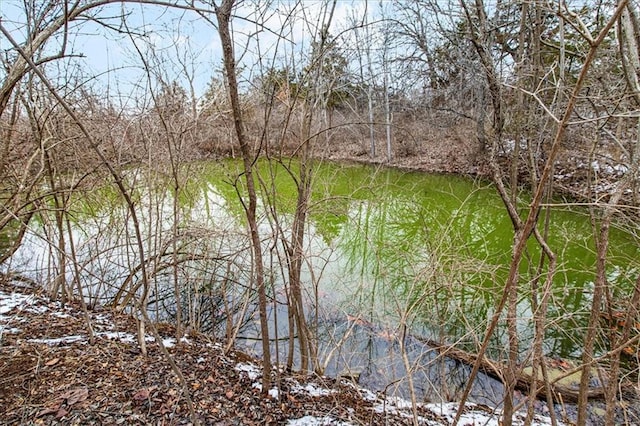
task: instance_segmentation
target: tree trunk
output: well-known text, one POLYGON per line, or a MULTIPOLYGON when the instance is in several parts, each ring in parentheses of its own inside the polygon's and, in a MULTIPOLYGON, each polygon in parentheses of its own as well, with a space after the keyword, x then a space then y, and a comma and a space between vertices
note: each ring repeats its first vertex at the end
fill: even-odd
POLYGON ((235 130, 243 161, 245 181, 247 189, 248 204, 243 203, 251 238, 256 288, 258 293, 259 313, 263 358, 262 392, 266 394, 271 386, 271 361, 269 331, 267 313, 267 307, 266 286, 264 274, 263 256, 256 214, 257 206, 257 194, 253 174, 253 167, 254 157, 245 134, 243 117, 240 102, 236 71, 236 66, 230 29, 231 12, 234 5, 234 0, 224 0, 216 10, 216 14, 219 25, 218 29, 222 44, 225 70, 233 116, 235 130))

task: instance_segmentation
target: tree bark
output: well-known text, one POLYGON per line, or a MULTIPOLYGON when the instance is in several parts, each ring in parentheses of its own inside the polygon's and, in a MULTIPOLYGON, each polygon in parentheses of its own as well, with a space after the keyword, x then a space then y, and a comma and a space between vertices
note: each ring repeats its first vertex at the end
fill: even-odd
POLYGON ((218 29, 222 44, 225 70, 229 94, 233 115, 234 126, 243 161, 245 182, 247 189, 248 204, 243 203, 251 238, 256 289, 258 294, 259 313, 263 358, 262 392, 266 394, 271 386, 271 361, 269 331, 267 313, 267 305, 266 286, 264 274, 263 255, 256 214, 257 206, 257 193, 253 173, 254 158, 245 133, 242 109, 240 103, 236 69, 236 63, 230 31, 230 22, 232 9, 234 5, 234 0, 224 0, 219 7, 216 7, 216 14, 218 22, 218 29))

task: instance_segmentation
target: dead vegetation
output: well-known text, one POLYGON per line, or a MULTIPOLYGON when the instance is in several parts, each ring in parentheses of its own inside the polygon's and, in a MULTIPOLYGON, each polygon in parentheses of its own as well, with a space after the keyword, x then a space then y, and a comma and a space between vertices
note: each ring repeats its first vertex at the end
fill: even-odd
MULTIPOLYGON (((178 386, 177 379, 163 358, 156 344, 150 344, 148 354, 143 356, 134 341, 127 340, 135 331, 135 324, 129 316, 105 311, 90 313, 97 338, 92 345, 87 340, 84 320, 78 307, 72 304, 64 306, 31 292, 31 302, 4 312, 2 344, 0 358, 2 424, 172 424, 188 423, 189 415, 178 386)), ((312 415, 358 420, 363 423, 384 424, 384 414, 375 414, 372 401, 366 401, 352 385, 321 377, 296 377, 281 372, 276 379, 279 398, 264 398, 252 378, 236 366, 257 361, 242 352, 223 353, 221 346, 201 335, 187 337, 176 344, 165 343, 187 380, 200 420, 206 424, 279 424, 288 419, 312 415), (300 390, 310 383, 330 389, 325 395, 315 396, 300 390)), ((171 326, 164 325, 159 328, 163 335, 171 335, 171 326)), ((4 286, 6 292, 16 291, 4 286)))
MULTIPOLYGON (((1 424, 189 424, 191 420, 176 376, 162 355, 156 343, 149 342, 147 355, 143 355, 135 342, 135 322, 127 315, 104 310, 89 312, 96 337, 93 343, 89 343, 85 323, 79 306, 52 301, 32 289, 18 288, 5 282, 1 285, 0 318, 0 388, 1 424)), ((412 419, 391 401, 387 401, 349 382, 323 377, 291 374, 280 370, 273 372, 273 387, 266 398, 262 395, 258 380, 261 373, 257 360, 240 351, 223 352, 223 347, 203 334, 186 336, 178 342, 170 338, 163 341, 186 379, 199 421, 203 424, 218 425, 284 424, 288 420, 311 416, 324 419, 322 424, 340 424, 337 419, 355 424, 383 425, 388 424, 412 424, 412 419)), ((425 408, 419 408, 420 416, 437 424, 448 424, 446 419, 425 408)), ((173 327, 163 324, 158 327, 163 337, 174 334, 173 327)), ((476 407, 480 412, 491 413, 486 407, 476 407)))

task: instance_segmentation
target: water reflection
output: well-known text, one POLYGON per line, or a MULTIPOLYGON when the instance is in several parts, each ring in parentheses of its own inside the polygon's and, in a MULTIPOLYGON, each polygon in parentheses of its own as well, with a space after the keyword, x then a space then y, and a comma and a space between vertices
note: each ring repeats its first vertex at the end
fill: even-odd
MULTIPOLYGON (((400 325, 406 325, 410 332, 404 342, 415 381, 425 399, 453 399, 465 380, 466 367, 442 356, 423 343, 425 339, 455 344, 464 349, 475 350, 502 290, 511 254, 513 230, 501 202, 491 186, 452 176, 433 176, 356 166, 318 164, 306 236, 306 261, 302 272, 311 321, 316 329, 329 374, 356 369, 364 383, 389 392, 404 392, 407 381, 395 381, 408 375, 399 351, 400 325)), ((150 310, 157 319, 169 319, 175 316, 175 287, 179 288, 181 301, 193 326, 220 336, 229 335, 231 323, 250 345, 258 335, 253 307, 249 244, 238 195, 237 162, 192 167, 177 198, 172 189, 139 172, 131 175, 136 181, 135 203, 139 212, 152 282, 150 310)), ((76 198, 70 208, 80 277, 69 267, 67 281, 80 280, 92 304, 100 304, 140 293, 139 263, 129 214, 113 189, 107 188, 76 198)), ((551 294, 545 353, 554 356, 578 356, 587 314, 585 310, 591 297, 595 257, 591 227, 588 217, 575 211, 553 210, 549 231, 549 244, 558 257, 558 268, 551 294)), ((11 268, 46 283, 55 280, 56 233, 51 220, 35 219, 21 249, 3 269, 11 268)), ((264 241, 265 263, 273 299, 271 313, 273 338, 288 336, 285 286, 286 264, 272 216, 262 207, 260 229, 264 241)), ((631 289, 638 269, 638 246, 633 237, 615 228, 611 234, 609 279, 621 298, 631 289)), ((274 200, 279 223, 287 234, 296 199, 295 183, 278 165, 263 162, 259 170, 268 183, 274 177, 274 186, 263 186, 265 199, 274 200)), ((529 349, 533 331, 528 292, 535 277, 544 283, 544 275, 536 277, 540 251, 532 240, 523 263, 518 327, 523 350, 529 349)), ((476 395, 500 400, 501 386, 491 380, 479 381, 476 395)), ((493 337, 490 355, 497 359, 504 357, 506 337, 502 324, 493 337)), ((284 341, 277 341, 278 359, 284 359, 287 351, 284 341)), ((0 250, 12 236, 0 235, 0 250)))
MULTIPOLYGON (((350 211, 349 225, 344 227, 339 237, 346 256, 352 260, 350 272, 361 274, 365 280, 385 289, 385 297, 403 301, 404 305, 419 302, 423 314, 414 313, 415 322, 428 329, 428 338, 444 334, 452 341, 468 341, 470 349, 481 332, 502 289, 510 259, 513 234, 511 223, 493 189, 449 177, 427 177, 389 172, 378 196, 366 202, 358 202, 350 211)), ((549 245, 558 257, 558 269, 552 290, 546 349, 555 356, 579 356, 579 346, 586 323, 586 316, 581 314, 589 302, 594 278, 595 253, 591 225, 587 217, 577 211, 553 210, 549 230, 549 245)), ((637 243, 630 237, 619 230, 612 230, 609 281, 618 293, 624 294, 632 287, 638 259, 637 243)), ((533 332, 528 292, 535 279, 539 288, 544 282, 546 269, 537 277, 540 249, 531 241, 520 271, 522 300, 518 308, 520 336, 523 348, 528 348, 533 332)), ((505 342, 504 331, 500 327, 496 334, 492 353, 499 357, 505 342)))

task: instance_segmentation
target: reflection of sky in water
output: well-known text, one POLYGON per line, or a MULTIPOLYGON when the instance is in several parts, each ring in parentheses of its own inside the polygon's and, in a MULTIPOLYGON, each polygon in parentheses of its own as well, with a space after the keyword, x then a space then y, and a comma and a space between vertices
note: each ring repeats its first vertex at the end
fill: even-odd
MULTIPOLYGON (((317 173, 325 178, 309 213, 302 278, 311 307, 316 296, 321 303, 317 312, 328 348, 340 339, 354 318, 372 325, 356 331, 331 362, 336 373, 348 367, 350 356, 366 374, 387 365, 374 359, 397 356, 393 342, 384 339, 386 335, 395 333, 402 315, 418 336, 471 343, 482 337, 487 323, 502 292, 513 241, 513 228, 495 191, 489 187, 481 188, 466 180, 448 176, 429 176, 388 171, 374 173, 368 168, 325 165, 317 173)), ((546 352, 562 355, 577 355, 584 325, 574 313, 583 311, 591 296, 595 256, 590 225, 587 216, 561 211, 553 213, 549 242, 558 257, 558 268, 550 299, 546 352)), ((82 282, 96 294, 122 282, 137 262, 133 228, 122 203, 96 200, 88 202, 74 220, 72 235, 80 263, 82 282)), ((194 174, 179 207, 178 227, 185 241, 197 241, 199 252, 239 253, 247 248, 246 227, 235 189, 218 175, 203 177, 194 174)), ((143 191, 137 202, 145 248, 150 256, 170 244, 173 233, 174 208, 171 191, 143 191)), ((53 228, 34 221, 23 245, 7 267, 23 271, 44 282, 51 282, 56 273, 46 273, 55 262, 56 249, 49 246, 44 235, 55 235, 53 228)), ((607 275, 612 283, 631 283, 637 271, 637 247, 629 237, 614 229, 610 251, 617 256, 607 275)), ((260 226, 269 282, 281 287, 286 270, 279 233, 262 210, 260 226)), ((296 193, 282 173, 277 192, 280 224, 288 235, 296 193)), ((533 334, 528 297, 523 297, 518 307, 518 331, 525 350, 533 334)), ((536 268, 540 253, 532 240, 522 270, 521 295, 530 288, 528 267, 536 268)), ((494 354, 504 351, 507 338, 503 327, 498 328, 493 342, 494 354)), ((235 259, 238 277, 250 270, 248 256, 235 259)), ((286 335, 286 312, 278 314, 279 336, 286 335)), ((286 295, 276 287, 275 296, 283 303, 286 295)), ((71 267, 67 269, 69 283, 74 272, 71 267)), ((166 277, 155 282, 167 285, 166 277)), ((195 275, 185 274, 184 279, 194 279, 195 275)), ((216 269, 209 264, 201 270, 216 269)), ((403 368, 394 367, 401 376, 403 368)), ((618 292, 624 297, 624 287, 618 292)))
MULTIPOLYGON (((123 203, 103 203, 99 200, 81 202, 76 215, 71 205, 72 226, 71 235, 80 270, 81 281, 87 290, 85 296, 90 297, 105 294, 113 294, 118 283, 122 283, 139 262, 133 223, 123 203)), ((56 241, 57 231, 52 223, 54 219, 50 217, 49 221, 33 220, 20 248, 3 268, 18 271, 22 274, 39 282, 52 283, 57 273, 56 268, 57 248, 47 241, 56 241)), ((226 201, 213 184, 207 184, 201 193, 188 208, 180 206, 179 227, 189 238, 196 237, 220 238, 227 234, 237 234, 237 225, 229 213, 226 201)), ((173 199, 168 191, 145 191, 136 202, 137 213, 148 261, 159 250, 166 250, 173 234, 173 199)), ((227 243, 213 245, 223 253, 239 250, 240 246, 230 239, 227 243)), ((73 283, 75 269, 69 264, 66 271, 66 282, 73 283)), ((69 244, 69 235, 65 233, 65 241, 69 244)))

